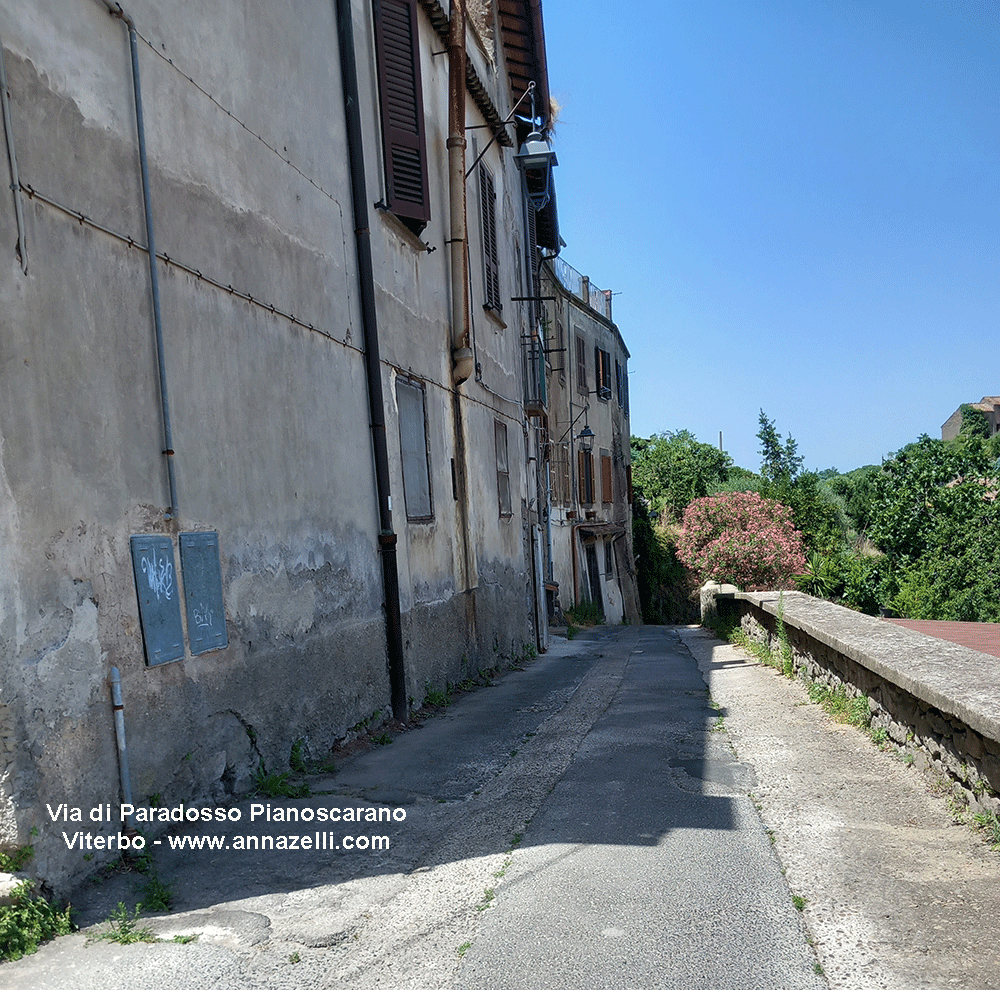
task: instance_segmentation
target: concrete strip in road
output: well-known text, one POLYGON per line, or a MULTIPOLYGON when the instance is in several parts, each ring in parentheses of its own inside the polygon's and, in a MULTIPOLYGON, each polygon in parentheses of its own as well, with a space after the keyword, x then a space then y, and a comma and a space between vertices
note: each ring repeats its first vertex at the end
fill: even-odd
POLYGON ((1000 949, 997 936, 1000 913, 1000 853, 994 852, 967 828, 955 825, 944 798, 929 793, 930 778, 889 753, 878 750, 860 730, 832 722, 818 706, 809 703, 805 687, 754 661, 744 650, 720 642, 704 630, 691 627, 678 631, 703 670, 714 700, 723 706, 725 725, 739 758, 753 765, 759 780, 755 792, 793 891, 806 898, 805 920, 814 938, 819 958, 833 990, 1000 990, 1000 949))
POLYGON ((596 721, 528 828, 459 976, 461 990, 597 990, 814 990, 825 987, 776 858, 748 794, 754 783, 748 769, 734 758, 695 664, 673 630, 646 626, 638 638, 612 702, 596 721))

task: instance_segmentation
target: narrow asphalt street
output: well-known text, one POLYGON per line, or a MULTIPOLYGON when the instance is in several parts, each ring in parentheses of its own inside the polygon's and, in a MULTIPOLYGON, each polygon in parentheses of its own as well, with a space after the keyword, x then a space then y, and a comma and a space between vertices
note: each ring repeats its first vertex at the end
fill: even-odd
POLYGON ((309 777, 310 797, 253 799, 238 804, 239 818, 160 835, 152 872, 173 894, 172 911, 141 918, 158 940, 126 945, 98 938, 118 901, 134 906, 151 874, 117 872, 73 897, 82 931, 47 944, 34 956, 0 967, 0 988, 88 990, 311 988, 508 990, 598 988, 683 990, 997 987, 997 949, 982 941, 997 916, 997 858, 965 830, 948 825, 941 799, 928 797, 917 773, 898 764, 896 776, 877 763, 892 758, 830 724, 799 688, 695 628, 615 627, 590 630, 481 690, 458 697, 443 713, 344 763, 333 774, 309 777), (934 833, 936 909, 921 913, 922 892, 897 842, 876 850, 880 832, 863 830, 867 859, 839 839, 830 802, 849 800, 857 816, 894 804, 896 791, 912 804, 911 818, 934 833), (871 767, 868 798, 816 783, 837 776, 844 743, 871 767), (887 920, 884 899, 897 896, 890 883, 870 874, 852 884, 850 861, 906 877, 908 900, 887 920), (290 835, 310 837, 313 848, 249 850, 242 847, 290 835), (947 855, 961 856, 962 895, 948 887, 947 855), (790 752, 801 738, 806 762, 794 772, 774 754, 790 752), (389 848, 346 850, 346 835, 373 845, 370 836, 387 836, 389 848), (348 823, 369 808, 384 809, 381 822, 348 823), (220 848, 191 849, 191 840, 213 840, 220 848), (827 826, 815 829, 808 818, 818 813, 827 826), (341 820, 317 825, 322 811, 341 820))

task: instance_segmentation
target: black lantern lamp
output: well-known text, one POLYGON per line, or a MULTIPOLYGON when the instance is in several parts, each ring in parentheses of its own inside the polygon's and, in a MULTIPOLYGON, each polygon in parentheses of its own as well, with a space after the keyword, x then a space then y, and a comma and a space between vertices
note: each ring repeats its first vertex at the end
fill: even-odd
POLYGON ((592 451, 594 442, 597 437, 586 422, 584 427, 580 434, 575 439, 580 443, 580 448, 584 453, 588 453, 592 451))
POLYGON ((546 207, 551 197, 552 181, 552 167, 558 164, 557 157, 539 131, 533 129, 527 136, 518 154, 513 157, 517 166, 524 174, 528 198, 537 213, 546 207))

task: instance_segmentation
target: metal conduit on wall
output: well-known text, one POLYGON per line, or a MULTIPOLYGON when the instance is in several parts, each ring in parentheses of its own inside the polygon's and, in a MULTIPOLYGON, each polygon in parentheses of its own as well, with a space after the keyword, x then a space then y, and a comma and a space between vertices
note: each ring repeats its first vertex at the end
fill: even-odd
POLYGON ((120 4, 102 0, 110 15, 121 20, 127 30, 129 38, 143 201, 146 227, 159 386, 164 442, 163 454, 166 459, 170 504, 164 516, 168 519, 175 517, 178 511, 178 500, 174 464, 174 455, 169 405, 164 341, 163 336, 158 273, 143 112, 137 45, 137 34, 133 18, 124 11, 120 4))

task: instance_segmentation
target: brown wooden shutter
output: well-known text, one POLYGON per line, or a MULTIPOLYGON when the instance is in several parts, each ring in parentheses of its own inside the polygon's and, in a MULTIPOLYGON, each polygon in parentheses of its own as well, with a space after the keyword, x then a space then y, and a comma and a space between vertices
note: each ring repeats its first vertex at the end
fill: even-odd
POLYGON ((497 230, 496 221, 496 195, 493 175, 484 165, 480 165, 479 171, 483 242, 483 256, 485 287, 485 305, 499 312, 501 310, 497 230))
POLYGON ((613 503, 612 464, 612 458, 607 455, 601 455, 601 462, 602 488, 602 503, 613 503))
POLYGON ((534 321, 538 305, 537 299, 540 295, 540 277, 536 227, 536 212, 525 196, 526 240, 526 271, 528 282, 528 293, 532 298, 531 307, 532 321, 534 321))
POLYGON ((375 27, 381 102, 382 127, 387 185, 387 207, 398 216, 425 223, 430 218, 422 95, 420 75, 416 0, 374 0, 375 27))

